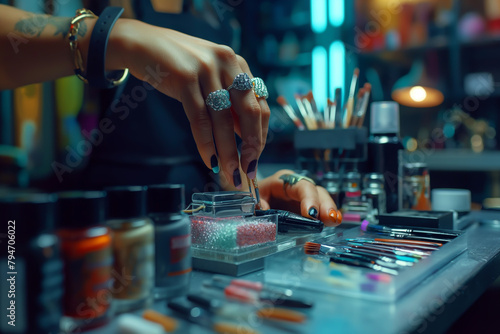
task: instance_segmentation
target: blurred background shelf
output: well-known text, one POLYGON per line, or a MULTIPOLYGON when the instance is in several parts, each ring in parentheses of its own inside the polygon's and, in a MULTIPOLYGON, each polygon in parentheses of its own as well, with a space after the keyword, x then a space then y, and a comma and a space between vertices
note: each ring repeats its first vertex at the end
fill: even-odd
MULTIPOLYGON (((430 170, 441 171, 481 171, 486 172, 495 171, 500 171, 500 151, 485 151, 477 153, 470 150, 450 149, 448 150, 442 150, 430 151, 425 154, 418 154, 419 162, 423 162, 427 164, 430 170)), ((411 162, 411 153, 408 157, 411 162)))

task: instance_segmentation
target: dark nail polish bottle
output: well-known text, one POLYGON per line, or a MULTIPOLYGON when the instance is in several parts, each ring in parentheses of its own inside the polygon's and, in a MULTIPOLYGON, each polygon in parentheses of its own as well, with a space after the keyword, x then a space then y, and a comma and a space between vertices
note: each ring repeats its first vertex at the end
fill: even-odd
POLYGON ((124 312, 145 307, 150 304, 154 286, 154 267, 155 263, 154 244, 154 224, 147 216, 146 205, 147 195, 145 186, 122 186, 106 188, 108 199, 108 216, 107 225, 111 228, 114 263, 114 270, 115 278, 113 288, 113 295, 116 312, 124 312))
POLYGON ((187 292, 189 285, 192 267, 191 264, 191 230, 189 217, 182 212, 185 207, 184 185, 176 184, 165 184, 163 185, 154 185, 148 187, 148 205, 149 217, 153 220, 155 229, 155 254, 157 254, 155 268, 155 284, 154 295, 155 299, 164 299, 176 297, 187 292))
POLYGON ((402 174, 401 153, 403 149, 399 136, 400 125, 399 122, 399 105, 395 102, 374 102, 371 106, 371 113, 370 136, 368 144, 368 156, 367 163, 369 172, 379 173, 383 175, 385 180, 384 188, 386 193, 386 212, 390 213, 396 211, 401 207, 400 202, 400 195, 402 187, 402 174))
POLYGON ((0 332, 7 334, 20 333, 25 334, 38 333, 42 334, 59 333, 59 326, 62 313, 63 275, 63 266, 60 256, 60 243, 54 232, 56 204, 56 196, 45 194, 28 194, 11 196, 0 198, 0 220, 2 224, 3 232, 7 234, 3 239, 0 259, 4 268, 0 274, 0 305, 4 314, 0 323, 0 332))
POLYGON ((106 193, 98 191, 72 191, 59 193, 59 235, 61 239, 62 258, 64 262, 65 284, 64 288, 63 309, 64 317, 62 323, 62 329, 66 331, 85 330, 105 325, 112 316, 112 310, 113 278, 112 274, 113 264, 111 237, 110 229, 105 225, 106 215, 106 193))

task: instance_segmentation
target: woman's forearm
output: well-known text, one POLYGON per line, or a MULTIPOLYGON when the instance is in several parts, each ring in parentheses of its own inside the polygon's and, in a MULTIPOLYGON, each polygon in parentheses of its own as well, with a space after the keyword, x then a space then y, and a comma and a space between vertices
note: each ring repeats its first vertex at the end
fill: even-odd
MULTIPOLYGON (((68 34, 71 18, 67 17, 57 17, 30 13, 8 6, 0 5, 0 55, 0 89, 10 89, 27 84, 47 81, 73 74, 75 68, 72 54, 69 47, 68 34)), ((78 33, 78 48, 82 55, 84 67, 86 64, 89 41, 96 19, 87 18, 80 21, 80 25, 78 33)), ((114 44, 108 48, 108 55, 105 66, 109 69, 118 69, 123 68, 121 65, 120 52, 117 48, 123 43, 110 37, 110 43, 114 44)))

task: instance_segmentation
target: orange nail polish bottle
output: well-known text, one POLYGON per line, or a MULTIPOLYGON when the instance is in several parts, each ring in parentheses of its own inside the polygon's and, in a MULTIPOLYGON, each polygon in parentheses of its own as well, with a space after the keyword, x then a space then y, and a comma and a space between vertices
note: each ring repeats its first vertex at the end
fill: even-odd
POLYGON ((112 285, 112 277, 111 272, 113 263, 110 230, 105 226, 106 198, 106 192, 85 192, 76 191, 59 193, 59 221, 62 256, 64 263, 65 283, 64 287, 63 308, 64 317, 61 325, 62 329, 67 331, 84 330, 101 326, 107 323, 111 317, 112 285))

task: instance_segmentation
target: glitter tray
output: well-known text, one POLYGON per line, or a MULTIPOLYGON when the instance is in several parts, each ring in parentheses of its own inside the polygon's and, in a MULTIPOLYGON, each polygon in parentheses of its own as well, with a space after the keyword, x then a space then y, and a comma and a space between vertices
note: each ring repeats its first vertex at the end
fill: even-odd
MULTIPOLYGON (((427 277, 441 268, 467 249, 467 235, 462 234, 435 251, 429 256, 420 260, 415 265, 399 270, 397 277, 369 269, 351 266, 332 264, 327 256, 305 254, 304 247, 296 247, 278 255, 273 255, 266 259, 265 268, 265 279, 267 283, 280 285, 285 283, 289 287, 299 288, 366 299, 383 302, 391 302, 399 298, 421 282, 427 277)), ((367 238, 381 236, 361 231, 358 226, 324 238, 314 238, 315 242, 327 245, 337 243, 349 238, 367 238)))

